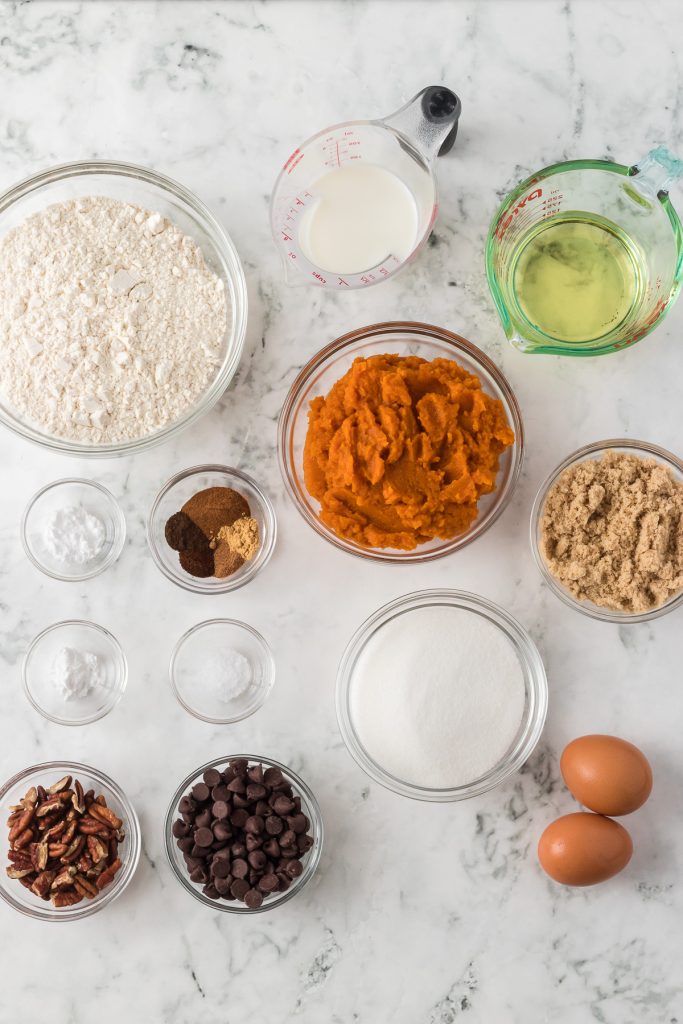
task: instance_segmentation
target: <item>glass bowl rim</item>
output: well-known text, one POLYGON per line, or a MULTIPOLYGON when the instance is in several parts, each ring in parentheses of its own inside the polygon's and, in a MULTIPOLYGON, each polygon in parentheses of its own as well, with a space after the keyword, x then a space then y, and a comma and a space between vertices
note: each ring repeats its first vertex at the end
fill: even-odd
POLYGON ((115 708, 125 692, 128 679, 128 665, 126 656, 122 646, 116 637, 106 628, 90 620, 82 619, 67 619, 52 623, 38 633, 29 644, 23 656, 21 667, 22 684, 25 696, 33 708, 49 721, 60 726, 77 727, 90 724, 103 718, 115 708), (80 721, 72 721, 49 714, 37 701, 32 694, 29 686, 27 669, 30 658, 41 641, 50 633, 65 626, 74 626, 90 628, 102 635, 110 642, 116 654, 121 670, 121 684, 114 693, 114 699, 96 713, 80 721))
POLYGON ((63 761, 48 761, 32 765, 15 774, 0 786, 0 805, 12 788, 35 773, 44 771, 71 774, 75 777, 80 772, 88 775, 110 790, 124 809, 129 825, 126 837, 125 859, 112 885, 103 890, 101 896, 70 908, 61 909, 23 906, 1 885, 0 898, 11 907, 26 916, 43 921, 60 923, 84 918, 92 915, 110 903, 124 892, 134 875, 139 863, 142 845, 140 823, 134 807, 119 785, 105 773, 81 762, 63 761))
POLYGON ((324 824, 319 804, 311 789, 296 772, 281 762, 272 758, 253 754, 230 754, 207 762, 186 776, 174 792, 164 820, 165 852, 173 874, 187 892, 205 906, 219 912, 239 914, 250 914, 261 913, 277 908, 298 894, 316 872, 320 862, 324 840, 324 824), (315 845, 308 852, 309 857, 302 873, 291 887, 269 902, 265 902, 258 908, 251 909, 244 905, 234 905, 230 902, 208 899, 180 868, 176 861, 175 841, 171 830, 177 814, 178 802, 188 789, 209 769, 227 765, 230 760, 243 759, 268 766, 279 768, 295 789, 299 789, 304 797, 311 813, 311 826, 315 845))
POLYGON ((386 321, 349 331, 321 348, 299 371, 288 391, 278 419, 278 459, 281 475, 288 494, 298 512, 319 536, 339 549, 359 558, 392 565, 421 564, 449 555, 473 542, 496 522, 510 502, 519 480, 524 458, 524 430, 520 407, 512 388, 506 377, 489 356, 468 340, 444 328, 417 321, 386 321), (291 450, 295 408, 306 385, 331 357, 364 341, 370 341, 389 334, 398 334, 444 343, 452 348, 457 362, 457 353, 462 353, 491 377, 500 394, 494 394, 509 412, 515 439, 510 449, 511 467, 506 486, 492 493, 499 496, 485 516, 466 532, 443 542, 441 546, 425 553, 420 546, 409 552, 397 554, 394 549, 362 548, 340 538, 325 526, 317 516, 312 514, 300 498, 296 482, 295 461, 291 450))
POLYGON ((667 449, 649 442, 630 438, 611 438, 586 444, 571 453, 545 477, 537 492, 531 509, 529 538, 534 561, 549 589, 567 606, 595 620, 624 625, 649 621, 668 613, 683 604, 683 589, 674 595, 664 604, 645 612, 629 613, 602 608, 589 601, 580 602, 553 577, 545 563, 539 547, 539 532, 542 513, 549 490, 565 470, 593 455, 612 450, 625 449, 638 455, 660 461, 683 478, 683 461, 667 449))
POLYGON ((231 618, 215 617, 195 624, 183 633, 174 645, 169 662, 169 676, 172 690, 180 706, 194 717, 209 724, 222 725, 234 724, 249 717, 261 708, 272 690, 275 681, 276 667, 272 649, 261 633, 249 624, 241 620, 231 618), (250 634, 262 651, 267 673, 267 678, 264 684, 260 687, 257 701, 241 714, 219 718, 204 715, 187 703, 180 694, 176 678, 176 664, 177 658, 184 643, 202 629, 216 625, 236 627, 250 634))
POLYGON ((192 215, 209 234, 234 292, 234 300, 228 332, 231 336, 221 369, 199 400, 182 416, 146 437, 97 446, 52 436, 0 408, 0 424, 17 435, 47 450, 82 458, 107 458, 131 455, 148 450, 170 439, 198 421, 220 400, 238 369, 245 343, 248 307, 248 295, 244 271, 235 246, 226 230, 201 199, 179 182, 150 168, 124 161, 90 159, 63 163, 46 168, 21 180, 0 193, 0 217, 16 203, 32 193, 57 182, 100 175, 143 182, 171 195, 191 210, 192 215))
POLYGON ((75 477, 67 477, 50 482, 35 492, 29 500, 22 515, 20 526, 20 534, 24 551, 30 562, 46 576, 64 582, 82 582, 95 577, 113 565, 121 555, 125 543, 127 528, 126 520, 120 504, 111 491, 98 481, 75 477), (37 502, 49 491, 64 485, 76 485, 95 488, 104 496, 112 510, 112 516, 115 526, 114 532, 115 538, 110 551, 105 559, 89 571, 75 575, 64 575, 51 570, 44 566, 34 554, 28 540, 27 532, 28 520, 37 502))
POLYGON ((249 474, 236 468, 220 464, 209 463, 194 466, 176 473, 163 484, 153 502, 148 515, 146 528, 147 542, 154 562, 161 573, 172 582, 183 589, 193 593, 213 595, 234 591, 252 580, 269 562, 274 550, 277 536, 277 521, 274 506, 270 498, 249 474), (204 581, 198 579, 196 583, 189 579, 185 580, 169 571, 159 553, 153 534, 154 526, 161 501, 174 486, 186 478, 202 473, 215 473, 234 477, 250 486, 256 493, 266 527, 267 539, 262 538, 259 549, 243 574, 235 573, 214 585, 202 585, 204 581))
POLYGON ((437 588, 412 592, 386 603, 364 620, 351 636, 342 655, 337 672, 335 699, 338 727, 347 750, 356 763, 371 779, 400 796, 426 802, 453 802, 479 796, 496 788, 520 768, 530 756, 540 739, 547 715, 548 687, 545 667, 537 647, 527 630, 508 612, 499 605, 477 594, 446 588, 437 588), (359 656, 369 641, 382 626, 396 615, 432 605, 444 605, 461 608, 481 614, 504 633, 513 644, 525 677, 525 688, 532 704, 526 726, 515 747, 506 757, 477 780, 460 786, 438 789, 409 783, 387 772, 365 749, 356 734, 350 709, 350 694, 354 668, 359 656))

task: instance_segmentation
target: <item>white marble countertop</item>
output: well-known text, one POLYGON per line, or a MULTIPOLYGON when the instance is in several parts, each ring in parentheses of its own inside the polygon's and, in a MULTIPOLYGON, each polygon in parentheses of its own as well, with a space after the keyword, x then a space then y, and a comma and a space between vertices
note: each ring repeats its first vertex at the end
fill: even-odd
POLYGON ((101 914, 71 926, 47 927, 0 906, 3 963, 0 1003, 1 1024, 156 1022, 172 1024, 354 1024, 581 1024, 672 1024, 683 1019, 681 948, 683 940, 683 765, 680 734, 680 612, 643 625, 617 629, 566 609, 542 584, 526 539, 532 497, 545 474, 579 444, 614 435, 640 437, 681 452, 680 358, 683 302, 654 335, 625 353, 594 361, 520 355, 506 344, 489 296, 483 269, 483 245, 490 217, 503 193, 533 169, 566 157, 591 156, 634 162, 658 141, 683 151, 683 12, 679 2, 348 2, 17 2, 0 6, 0 187, 54 163, 86 157, 128 159, 170 174, 198 193, 222 219, 244 261, 251 301, 246 352, 237 378, 217 409, 174 443, 130 460, 88 463, 51 455, 3 431, 0 440, 4 480, 0 517, 1 686, 0 774, 3 778, 38 760, 66 758, 93 763, 118 780, 139 809, 145 853, 126 895, 101 914), (349 329, 392 317, 423 320, 457 330, 486 350, 510 378, 524 412, 528 458, 513 503, 493 529, 463 552, 424 567, 384 568, 346 556, 317 538, 285 497, 276 461, 276 416, 296 370, 316 349, 349 329), (528 767, 495 792, 463 804, 436 806, 410 803, 370 783, 347 754, 337 730, 332 699, 337 661, 351 633, 377 606, 408 591, 437 585, 468 589, 501 603, 528 628, 545 658, 551 707, 542 742, 528 767), (458 91, 464 107, 456 149, 440 162, 441 210, 432 243, 413 267, 382 287, 341 295, 286 288, 269 234, 266 204, 277 169, 298 142, 331 122, 388 113, 432 81, 458 91), (207 911, 180 889, 162 850, 162 819, 172 791, 184 775, 206 759, 246 749, 280 758, 302 772, 320 799, 328 834, 319 875, 300 896, 275 913, 242 918, 207 911), (277 506, 280 536, 272 563, 249 587, 216 599, 186 594, 161 577, 146 550, 143 525, 153 495, 171 472, 212 459, 243 467, 267 487, 277 506), (534 844, 547 821, 576 807, 558 779, 557 755, 569 738, 589 731, 615 732, 639 742, 652 759, 657 784, 650 802, 628 822, 636 849, 628 870, 606 886, 573 891, 552 884, 537 866, 534 844), (20 686, 20 662, 27 644, 41 628, 65 616, 90 618, 114 630, 128 654, 131 678, 123 702, 106 720, 78 730, 47 724, 28 706, 20 686), (243 618, 265 634, 277 658, 277 685, 264 708, 235 728, 215 728, 191 719, 174 700, 166 677, 171 644, 191 624, 218 614, 243 618), (114 569, 86 584, 53 583, 27 563, 17 530, 26 499, 44 482, 69 474, 94 476, 121 498, 129 527, 125 551, 114 569))

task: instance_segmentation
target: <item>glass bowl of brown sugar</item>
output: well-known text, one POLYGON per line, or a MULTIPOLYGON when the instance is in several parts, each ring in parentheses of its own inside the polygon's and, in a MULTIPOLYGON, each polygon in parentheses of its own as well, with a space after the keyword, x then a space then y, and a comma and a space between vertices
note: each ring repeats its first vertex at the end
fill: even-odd
POLYGON ((578 449, 561 462, 541 485, 531 511, 530 538, 533 556, 544 579, 554 594, 568 606, 592 618, 621 625, 649 621, 683 605, 683 557, 674 540, 683 521, 683 461, 665 449, 645 441, 617 438, 595 442, 578 449))
POLYGON ((248 583, 263 569, 272 555, 276 538, 276 516, 270 499, 249 475, 232 467, 210 464, 190 468, 175 475, 163 485, 152 505, 147 524, 147 540, 155 563, 165 577, 184 589, 195 593, 214 594, 230 592, 248 583))

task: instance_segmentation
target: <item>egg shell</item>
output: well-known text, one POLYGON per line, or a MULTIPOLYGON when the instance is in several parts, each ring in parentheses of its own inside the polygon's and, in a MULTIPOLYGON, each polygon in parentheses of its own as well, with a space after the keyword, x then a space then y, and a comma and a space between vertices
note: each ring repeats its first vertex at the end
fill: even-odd
POLYGON ((538 858, 542 867, 551 878, 560 883, 572 886, 586 886, 605 881, 620 872, 630 861, 633 850, 632 838, 623 826, 609 818, 588 812, 576 812, 559 818, 552 822, 541 835, 538 846, 538 858))
POLYGON ((652 788, 652 770, 644 754, 632 743, 614 736, 597 734, 579 737, 566 746, 560 760, 560 769, 566 785, 577 800, 586 807, 600 814, 612 816, 619 816, 631 813, 641 807, 648 798, 652 788))

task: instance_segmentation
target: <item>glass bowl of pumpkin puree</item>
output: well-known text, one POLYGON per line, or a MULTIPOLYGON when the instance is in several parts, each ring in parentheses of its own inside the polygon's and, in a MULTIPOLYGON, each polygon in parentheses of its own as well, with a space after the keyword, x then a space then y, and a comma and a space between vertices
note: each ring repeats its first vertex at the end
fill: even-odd
POLYGON ((279 419, 278 444, 281 472, 289 494, 303 518, 319 535, 339 549, 360 557, 393 564, 429 561, 451 553, 475 540, 497 520, 510 500, 521 470, 524 442, 520 410, 509 383, 493 362, 471 342, 445 329, 421 323, 387 322, 352 331, 327 345, 304 366, 290 388, 279 419))

